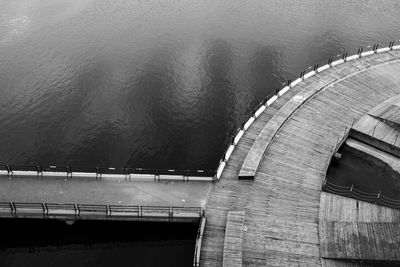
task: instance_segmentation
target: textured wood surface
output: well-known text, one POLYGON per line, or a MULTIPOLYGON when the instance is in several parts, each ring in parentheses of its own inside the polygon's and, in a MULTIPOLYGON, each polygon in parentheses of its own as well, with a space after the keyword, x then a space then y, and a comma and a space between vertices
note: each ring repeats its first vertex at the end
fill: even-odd
POLYGON ((355 122, 350 133, 352 137, 386 152, 399 157, 400 155, 400 126, 397 122, 400 117, 399 110, 400 112, 400 96, 397 95, 381 103, 374 108, 355 122))
POLYGON ((319 232, 321 257, 336 259, 367 260, 375 260, 400 261, 400 210, 397 210, 357 200, 339 196, 323 192, 321 196, 319 218, 319 232))
POLYGON ((322 221, 351 222, 365 222, 400 223, 400 210, 393 209, 382 206, 369 203, 324 192, 322 192, 320 201, 319 220, 322 221))
POLYGON ((224 244, 223 267, 242 267, 242 240, 244 227, 245 211, 231 211, 228 212, 226 228, 224 244))
POLYGON ((214 184, 206 204, 207 228, 205 232, 201 256, 201 266, 222 266, 225 231, 228 211, 236 209, 246 211, 245 224, 247 231, 243 233, 242 252, 242 266, 321 266, 318 221, 321 188, 325 175, 326 166, 338 141, 349 127, 364 114, 383 101, 400 93, 400 74, 399 51, 392 51, 355 60, 326 70, 292 88, 262 114, 256 120, 246 132, 235 149, 219 181, 214 184), (261 131, 279 121, 282 122, 270 142, 259 164, 254 181, 241 181, 237 179, 242 164, 261 131), (292 105, 294 101, 289 101, 294 95, 307 97, 295 111, 285 104, 292 105))
POLYGON ((373 260, 400 261, 400 223, 348 222, 320 221, 321 251, 321 257, 337 259, 350 259, 373 260))

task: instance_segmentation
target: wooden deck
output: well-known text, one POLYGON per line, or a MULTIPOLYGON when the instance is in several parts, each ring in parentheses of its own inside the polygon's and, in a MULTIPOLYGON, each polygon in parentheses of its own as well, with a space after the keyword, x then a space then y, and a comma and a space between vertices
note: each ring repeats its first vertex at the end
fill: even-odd
POLYGON ((207 224, 201 254, 201 266, 222 266, 225 234, 228 212, 236 210, 244 210, 247 231, 243 232, 242 249, 242 266, 249 266, 328 266, 334 266, 334 261, 321 260, 318 222, 321 188, 325 175, 326 166, 338 141, 354 122, 378 104, 400 93, 400 51, 395 51, 373 55, 335 66, 316 75, 302 82, 291 89, 264 111, 248 129, 236 147, 219 181, 214 184, 206 205, 207 224), (261 143, 268 150, 258 152, 263 154, 256 170, 254 181, 238 181, 238 174, 246 157, 259 135, 270 129, 275 129, 273 137, 268 139, 268 144, 261 143), (297 100, 291 100, 295 95, 297 100))
POLYGON ((396 261, 400 261, 400 252, 399 248, 400 240, 400 223, 382 223, 360 222, 345 222, 323 221, 320 224, 320 234, 323 238, 321 240, 321 257, 327 258, 361 260, 396 261))
POLYGON ((242 242, 244 226, 245 212, 243 211, 230 211, 228 214, 225 234, 223 264, 224 267, 235 267, 242 266, 242 242))
POLYGON ((400 158, 400 126, 399 122, 400 114, 400 96, 396 96, 387 100, 375 107, 354 124, 350 132, 350 136, 363 142, 400 158))
POLYGON ((379 260, 400 262, 400 211, 369 203, 335 195, 328 193, 322 193, 320 202, 319 223, 319 232, 321 257, 335 259, 368 260, 380 261, 379 260))

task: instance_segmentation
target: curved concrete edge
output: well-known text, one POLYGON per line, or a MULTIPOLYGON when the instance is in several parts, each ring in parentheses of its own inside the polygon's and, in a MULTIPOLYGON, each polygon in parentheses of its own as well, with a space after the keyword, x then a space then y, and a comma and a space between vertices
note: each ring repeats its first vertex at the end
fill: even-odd
MULTIPOLYGON (((363 69, 355 73, 351 73, 335 80, 334 81, 316 88, 314 90, 304 89, 286 103, 281 109, 277 111, 271 119, 270 119, 257 137, 245 159, 245 160, 239 173, 239 179, 253 179, 257 171, 258 167, 276 134, 288 119, 306 102, 314 96, 326 88, 330 87, 343 80, 349 77, 369 69, 381 66, 381 65, 386 64, 386 62, 363 69)), ((347 127, 344 132, 344 137, 348 135, 347 127)), ((345 140, 343 138, 337 142, 341 143, 345 140)), ((358 58, 359 58, 359 55, 354 55, 358 58)), ((389 50, 381 50, 385 52, 389 50)), ((333 151, 335 152, 336 148, 333 151)))
MULTIPOLYGON (((320 67, 315 70, 311 71, 287 85, 277 92, 277 94, 273 96, 269 99, 260 103, 261 104, 258 109, 237 132, 234 138, 232 144, 228 148, 224 154, 218 165, 217 171, 215 177, 218 181, 221 177, 222 173, 233 151, 245 132, 258 117, 270 106, 280 97, 287 92, 291 88, 297 85, 301 82, 311 77, 320 72, 344 63, 355 59, 360 58, 378 53, 381 53, 400 49, 400 45, 393 45, 393 43, 391 47, 386 47, 378 49, 374 51, 369 51, 358 54, 334 61, 329 64, 324 65, 320 67)), ((251 178, 251 175, 249 176, 243 174, 242 178, 247 177, 251 178)))

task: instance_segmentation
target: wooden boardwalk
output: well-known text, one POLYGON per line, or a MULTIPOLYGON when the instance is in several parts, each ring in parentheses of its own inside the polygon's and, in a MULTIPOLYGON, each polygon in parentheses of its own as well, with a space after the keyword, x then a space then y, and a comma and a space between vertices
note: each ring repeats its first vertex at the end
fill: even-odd
POLYGON ((319 231, 321 258, 330 259, 375 260, 383 260, 400 262, 400 210, 397 210, 349 198, 339 196, 328 193, 322 193, 321 196, 319 218, 319 231))
POLYGON ((226 267, 235 267, 242 266, 242 240, 243 236, 245 212, 243 211, 230 211, 228 214, 225 235, 224 247, 224 251, 223 266, 226 267))
POLYGON ((400 95, 398 95, 385 101, 374 108, 366 114, 354 124, 350 132, 350 136, 379 149, 395 156, 400 157, 400 123, 399 125, 400 114, 400 95))
POLYGON ((318 220, 322 184, 325 177, 326 166, 337 143, 353 123, 378 104, 400 93, 400 52, 397 50, 369 56, 338 65, 309 78, 292 88, 269 107, 261 114, 245 133, 233 152, 219 181, 214 184, 209 196, 206 206, 207 225, 205 230, 201 255, 201 266, 222 266, 226 225, 228 212, 238 210, 246 211, 244 223, 247 231, 243 232, 242 249, 242 266, 249 266, 335 266, 335 261, 321 261, 318 220), (238 174, 247 155, 261 132, 266 132, 270 129, 275 129, 275 134, 261 145, 266 147, 256 171, 254 181, 238 181, 238 174))

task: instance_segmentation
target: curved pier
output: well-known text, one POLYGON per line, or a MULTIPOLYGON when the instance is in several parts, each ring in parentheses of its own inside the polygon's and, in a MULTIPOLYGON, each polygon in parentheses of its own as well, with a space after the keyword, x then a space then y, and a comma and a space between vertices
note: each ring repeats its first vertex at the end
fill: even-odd
MULTIPOLYGON (((327 65, 320 67, 316 65, 307 73, 303 72, 298 79, 281 90, 273 100, 264 103, 264 108, 252 117, 243 127, 223 158, 217 173, 219 181, 213 185, 206 206, 207 223, 204 235, 201 256, 201 266, 221 266, 228 263, 232 266, 359 266, 355 263, 338 261, 340 253, 335 254, 337 259, 332 259, 325 250, 336 246, 326 246, 325 240, 329 240, 327 228, 320 228, 319 225, 333 225, 320 223, 326 219, 319 216, 320 208, 324 210, 328 208, 321 201, 322 186, 325 178, 327 167, 338 145, 346 137, 351 126, 367 112, 382 102, 400 94, 400 49, 391 42, 388 48, 379 49, 375 45, 371 51, 364 52, 359 50, 356 55, 335 60, 329 59, 327 65), (233 214, 243 214, 243 225, 237 226, 233 214), (239 176, 255 180, 238 180, 239 176), (223 244, 234 244, 229 246, 223 244)), ((349 206, 343 206, 341 212, 353 212, 349 206)), ((381 208, 371 204, 372 210, 381 208)), ((354 260, 364 260, 364 258, 348 258, 354 260)), ((372 245, 367 242, 365 249, 372 245)), ((382 246, 382 250, 391 248, 382 246)), ((343 226, 335 223, 335 227, 343 226)), ((396 238, 395 245, 400 242, 396 238)), ((367 260, 383 260, 371 258, 367 260)), ((400 259, 390 258, 391 261, 400 259)))

